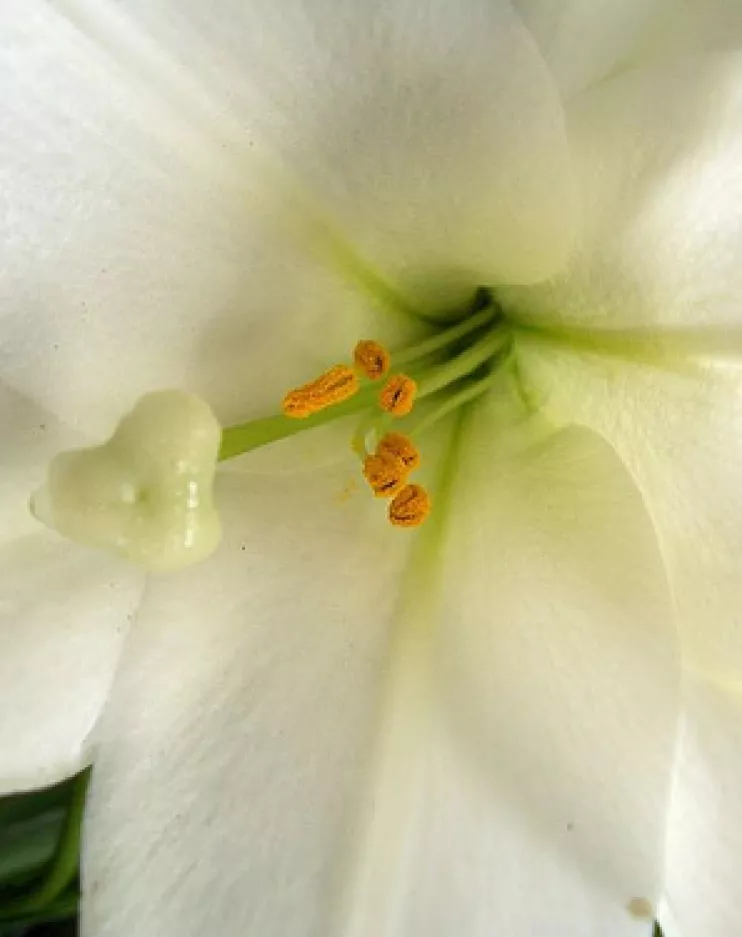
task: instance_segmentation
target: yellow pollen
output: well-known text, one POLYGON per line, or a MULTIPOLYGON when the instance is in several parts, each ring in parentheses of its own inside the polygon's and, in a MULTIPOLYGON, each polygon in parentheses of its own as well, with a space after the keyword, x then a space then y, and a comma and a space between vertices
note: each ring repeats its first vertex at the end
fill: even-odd
POLYGON ((403 374, 393 375, 387 382, 379 395, 379 405, 385 411, 395 416, 404 416, 410 413, 412 409, 417 388, 416 382, 411 378, 403 374))
POLYGON ((387 498, 398 494, 405 487, 408 470, 403 460, 390 453, 377 453, 366 455, 363 466, 363 474, 372 489, 375 496, 387 498))
POLYGON ((358 370, 368 378, 375 381, 381 378, 388 372, 391 364, 391 356, 384 346, 373 340, 361 340, 356 345, 354 351, 354 361, 358 370))
POLYGON ((412 472, 419 467, 421 461, 421 457, 419 452, 410 438, 402 433, 396 432, 388 432, 379 442, 376 449, 376 454, 388 453, 402 460, 406 467, 408 472, 412 472))
POLYGON ((313 381, 287 392, 282 403, 282 411, 287 417, 299 419, 305 418, 321 410, 350 398, 358 391, 360 386, 358 376, 350 366, 340 364, 331 368, 313 381))
POLYGON ((420 526, 428 516, 432 507, 431 499, 427 492, 422 486, 415 484, 405 486, 391 501, 388 514, 390 523, 394 526, 409 528, 420 526))

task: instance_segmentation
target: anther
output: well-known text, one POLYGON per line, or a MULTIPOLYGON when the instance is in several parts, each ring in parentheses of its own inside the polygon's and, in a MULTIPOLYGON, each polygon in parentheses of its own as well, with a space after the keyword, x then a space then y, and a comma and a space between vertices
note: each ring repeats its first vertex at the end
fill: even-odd
POLYGON ((302 419, 330 406, 342 402, 355 394, 360 386, 357 374, 348 365, 336 365, 311 382, 288 392, 282 401, 282 411, 287 417, 302 419))
POLYGON ((379 396, 379 405, 385 411, 395 416, 405 416, 411 412, 417 390, 417 384, 413 379, 403 374, 398 374, 392 376, 386 383, 379 396))
POLYGON ((356 345, 354 351, 354 361, 358 370, 368 378, 375 381, 382 377, 388 372, 391 365, 391 356, 384 346, 373 340, 361 340, 356 345))
POLYGON ((395 496, 405 488, 408 470, 403 460, 389 453, 377 453, 366 455, 363 466, 363 474, 372 489, 375 496, 387 498, 395 496))
POLYGON ((390 504, 388 514, 390 523, 394 526, 409 528, 419 526, 423 523, 430 513, 432 506, 431 500, 427 492, 421 485, 411 484, 405 486, 393 499, 390 504))
POLYGON ((408 472, 412 472, 419 467, 421 460, 420 454, 411 439, 407 436, 398 432, 390 432, 385 434, 378 444, 376 450, 377 454, 388 453, 400 459, 404 462, 408 472))

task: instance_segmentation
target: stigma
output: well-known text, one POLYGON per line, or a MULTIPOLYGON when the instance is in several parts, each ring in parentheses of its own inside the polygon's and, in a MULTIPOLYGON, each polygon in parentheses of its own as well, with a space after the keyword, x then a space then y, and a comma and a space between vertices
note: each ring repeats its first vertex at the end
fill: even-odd
POLYGON ((146 394, 120 422, 109 439, 101 445, 60 453, 50 464, 45 485, 32 495, 30 508, 36 518, 69 539, 113 552, 143 568, 160 572, 177 569, 206 559, 217 547, 222 533, 213 490, 221 428, 209 405, 196 396, 175 390, 162 390, 146 394))

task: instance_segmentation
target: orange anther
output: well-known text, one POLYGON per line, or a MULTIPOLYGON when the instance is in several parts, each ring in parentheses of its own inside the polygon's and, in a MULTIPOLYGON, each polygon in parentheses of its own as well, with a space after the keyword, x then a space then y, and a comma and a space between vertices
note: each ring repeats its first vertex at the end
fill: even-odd
POLYGON ((421 486, 416 484, 411 484, 405 486, 393 499, 389 506, 388 518, 392 525, 400 527, 416 527, 423 523, 431 511, 432 503, 427 491, 421 486))
POLYGON ((388 432, 379 442, 376 449, 377 454, 388 453, 402 460, 407 468, 408 473, 419 467, 421 460, 420 454, 411 439, 407 436, 398 432, 388 432))
POLYGON ((405 487, 408 471, 405 464, 400 458, 388 453, 376 453, 365 456, 363 467, 363 474, 373 491, 375 497, 393 497, 405 487))
POLYGON ((282 401, 282 411, 289 418, 305 418, 329 406, 342 402, 355 394, 360 386, 357 374, 348 365, 336 365, 311 382, 288 392, 282 401))
POLYGON ((410 413, 412 409, 417 388, 416 382, 411 378, 402 374, 393 375, 387 382, 379 395, 379 404, 383 410, 395 416, 404 416, 410 413))
POLYGON ((391 356, 384 346, 373 340, 361 340, 356 345, 354 351, 354 362, 359 371, 372 380, 378 380, 388 372, 391 364, 391 356))

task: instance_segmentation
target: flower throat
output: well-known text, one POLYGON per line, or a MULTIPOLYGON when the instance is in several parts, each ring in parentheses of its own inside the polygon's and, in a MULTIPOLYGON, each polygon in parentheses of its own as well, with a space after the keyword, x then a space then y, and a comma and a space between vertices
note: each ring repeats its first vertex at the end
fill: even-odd
POLYGON ((294 434, 352 414, 361 415, 350 445, 361 460, 361 472, 375 497, 389 499, 387 518, 394 527, 418 527, 429 515, 433 504, 426 488, 409 480, 422 461, 419 441, 435 424, 489 389, 502 364, 508 359, 513 342, 503 314, 493 303, 488 290, 480 289, 466 315, 417 343, 393 352, 374 339, 361 339, 352 351, 352 361, 336 364, 308 382, 288 391, 282 400, 282 415, 223 429, 219 459, 225 460, 294 434))

